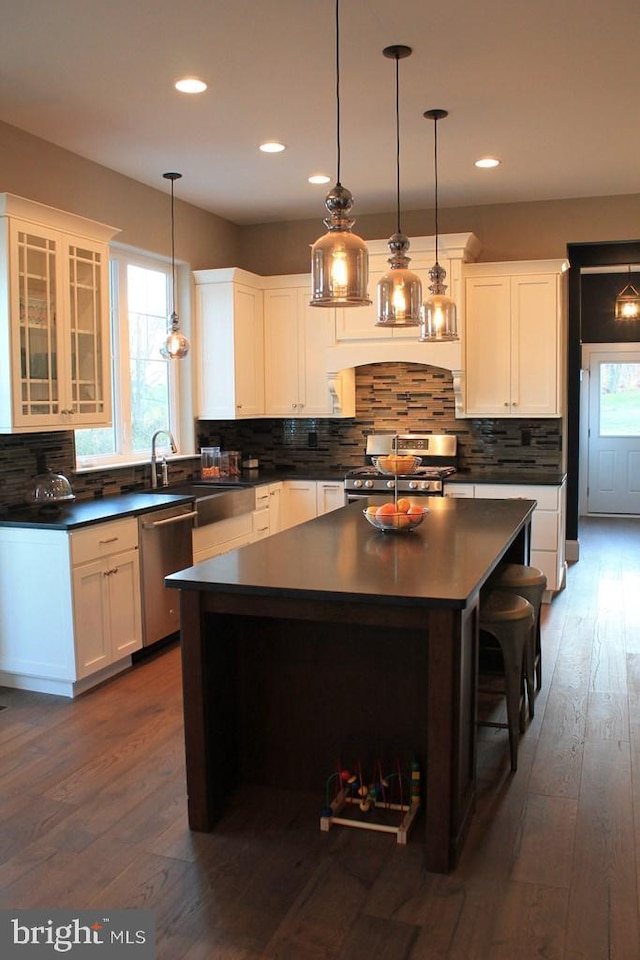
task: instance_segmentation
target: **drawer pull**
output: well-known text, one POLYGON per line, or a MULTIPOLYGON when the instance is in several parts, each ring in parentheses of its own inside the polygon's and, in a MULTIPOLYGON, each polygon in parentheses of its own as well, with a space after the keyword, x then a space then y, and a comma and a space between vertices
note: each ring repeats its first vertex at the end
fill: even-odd
POLYGON ((115 542, 120 538, 116 536, 112 536, 114 537, 99 540, 99 544, 102 545, 108 544, 114 542, 115 542))

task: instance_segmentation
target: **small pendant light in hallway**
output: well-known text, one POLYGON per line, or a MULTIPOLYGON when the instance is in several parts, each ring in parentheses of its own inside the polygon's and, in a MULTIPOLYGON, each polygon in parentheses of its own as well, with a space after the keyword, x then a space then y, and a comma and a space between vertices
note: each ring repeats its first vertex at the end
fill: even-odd
POLYGON ((399 108, 399 60, 411 55, 413 49, 404 45, 394 45, 383 49, 383 56, 395 59, 396 123, 396 231, 390 238, 388 243, 391 256, 388 261, 390 269, 382 276, 377 286, 377 313, 376 326, 395 327, 420 325, 421 315, 422 285, 417 274, 407 268, 410 260, 407 254, 410 244, 409 239, 402 233, 400 223, 400 131, 399 108))
POLYGON ((330 215, 324 222, 328 232, 313 244, 311 254, 311 278, 312 288, 310 305, 324 307, 344 307, 369 305, 371 301, 368 295, 368 250, 363 240, 350 231, 355 221, 348 216, 354 201, 352 195, 340 182, 341 147, 340 142, 340 48, 339 25, 339 0, 335 2, 336 38, 336 84, 337 174, 336 183, 326 197, 325 204, 330 215))
POLYGON ((640 295, 631 282, 631 265, 628 266, 629 282, 620 292, 615 299, 615 311, 614 315, 616 320, 636 320, 640 318, 640 295))
POLYGON ((189 339, 179 330, 179 319, 176 309, 176 282, 175 259, 175 228, 174 205, 174 182, 182 177, 181 173, 173 172, 163 173, 163 177, 171 181, 171 262, 172 284, 172 312, 169 318, 167 336, 160 349, 161 355, 166 359, 180 359, 186 356, 190 347, 189 339))
POLYGON ((438 149, 437 128, 438 120, 448 117, 448 111, 441 109, 432 109, 425 112, 423 116, 434 121, 435 223, 435 263, 429 272, 431 283, 429 287, 430 295, 424 302, 420 341, 450 341, 458 339, 456 309, 453 299, 446 294, 447 286, 444 282, 447 271, 438 263, 438 237, 439 233, 438 214, 438 149))

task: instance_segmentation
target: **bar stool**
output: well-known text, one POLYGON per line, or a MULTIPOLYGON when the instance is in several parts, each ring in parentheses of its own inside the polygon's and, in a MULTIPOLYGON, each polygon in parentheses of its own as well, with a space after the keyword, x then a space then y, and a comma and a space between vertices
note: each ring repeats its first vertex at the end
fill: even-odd
POLYGON ((534 718, 534 700, 536 692, 540 690, 542 681, 541 634, 540 614, 543 595, 547 585, 547 579, 544 573, 535 567, 514 563, 506 563, 496 569, 488 582, 488 588, 502 590, 522 596, 530 602, 534 608, 535 626, 527 648, 525 664, 527 683, 527 692, 530 718, 534 718), (535 688, 533 681, 535 674, 535 688))
POLYGON ((526 647, 534 626, 534 612, 532 604, 521 596, 498 590, 491 590, 481 598, 479 627, 481 631, 488 633, 496 639, 501 649, 504 664, 507 723, 480 721, 478 725, 504 728, 508 729, 510 750, 511 770, 515 772, 517 768, 517 754, 519 733, 524 732, 524 693, 523 688, 525 656, 526 647))

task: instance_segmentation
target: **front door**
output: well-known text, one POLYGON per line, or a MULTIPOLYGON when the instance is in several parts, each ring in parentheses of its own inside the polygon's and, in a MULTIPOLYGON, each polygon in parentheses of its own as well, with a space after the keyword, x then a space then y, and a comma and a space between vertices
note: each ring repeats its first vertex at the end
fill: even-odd
POLYGON ((609 351, 605 348, 602 352, 590 351, 588 469, 587 513, 592 514, 640 514, 640 351, 636 349, 609 351))

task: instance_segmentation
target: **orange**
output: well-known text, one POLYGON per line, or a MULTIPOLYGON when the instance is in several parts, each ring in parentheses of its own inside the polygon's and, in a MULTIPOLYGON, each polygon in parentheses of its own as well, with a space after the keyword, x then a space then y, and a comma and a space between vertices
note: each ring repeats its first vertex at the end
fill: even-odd
POLYGON ((423 514, 423 508, 412 504, 409 508, 408 513, 409 516, 417 516, 423 514))
POLYGON ((411 507, 411 503, 409 499, 403 497, 398 499, 397 504, 397 510, 401 513, 408 513, 411 507))
POLYGON ((377 508, 376 512, 376 516, 382 516, 382 517, 396 514, 396 509, 394 503, 389 502, 383 504, 377 508))
POLYGON ((370 506, 367 506, 366 511, 365 511, 368 516, 375 516, 377 512, 378 508, 375 506, 370 506))

